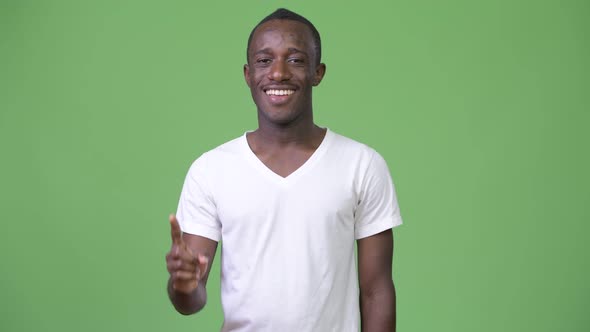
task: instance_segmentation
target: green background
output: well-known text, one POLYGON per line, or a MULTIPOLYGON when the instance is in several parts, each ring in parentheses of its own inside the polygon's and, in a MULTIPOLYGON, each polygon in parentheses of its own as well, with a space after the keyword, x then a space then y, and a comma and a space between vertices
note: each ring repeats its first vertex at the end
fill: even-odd
POLYGON ((222 319, 219 297, 219 258, 213 267, 208 307, 196 316, 185 317, 175 313, 164 292, 167 278, 164 257, 170 245, 167 215, 175 210, 183 179, 191 162, 203 152, 256 127, 255 110, 242 75, 247 35, 259 20, 280 5, 297 11, 315 23, 322 36, 327 75, 314 94, 316 123, 376 148, 387 160, 397 188, 405 224, 395 230, 394 276, 398 291, 398 331, 587 331, 590 327, 589 173, 590 117, 590 3, 586 1, 331 1, 238 1, 234 2, 168 1, 1 1, 0 6, 0 213, 0 331, 217 331, 222 319))

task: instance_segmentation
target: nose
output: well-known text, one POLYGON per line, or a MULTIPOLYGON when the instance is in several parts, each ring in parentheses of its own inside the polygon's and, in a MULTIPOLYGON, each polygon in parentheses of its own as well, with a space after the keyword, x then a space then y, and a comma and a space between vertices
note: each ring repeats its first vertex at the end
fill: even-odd
POLYGON ((284 81, 289 80, 292 76, 292 75, 287 65, 284 61, 275 61, 272 65, 269 72, 269 79, 280 82, 280 81, 284 81))

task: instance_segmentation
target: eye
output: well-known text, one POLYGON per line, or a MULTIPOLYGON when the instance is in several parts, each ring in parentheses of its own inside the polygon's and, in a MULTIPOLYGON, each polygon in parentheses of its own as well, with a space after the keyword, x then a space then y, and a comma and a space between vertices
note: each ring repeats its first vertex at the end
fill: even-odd
POLYGON ((272 59, 266 58, 261 58, 256 60, 256 63, 261 64, 270 64, 271 60, 272 59))
POLYGON ((290 58, 289 57, 288 62, 293 63, 300 64, 304 63, 304 60, 300 58, 290 58))

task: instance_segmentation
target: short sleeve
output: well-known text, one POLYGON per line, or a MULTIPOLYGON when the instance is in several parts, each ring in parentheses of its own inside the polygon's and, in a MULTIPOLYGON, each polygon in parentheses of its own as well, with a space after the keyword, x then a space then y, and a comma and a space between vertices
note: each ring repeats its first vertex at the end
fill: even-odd
POLYGON ((181 228, 183 232, 205 237, 215 241, 219 241, 221 237, 221 224, 218 217, 215 203, 207 182, 207 173, 205 165, 204 154, 192 164, 185 179, 178 206, 177 217, 181 228))
POLYGON ((372 156, 360 184, 360 188, 358 204, 355 213, 355 239, 361 239, 381 232, 402 224, 396 193, 386 162, 378 153, 373 150, 372 156))

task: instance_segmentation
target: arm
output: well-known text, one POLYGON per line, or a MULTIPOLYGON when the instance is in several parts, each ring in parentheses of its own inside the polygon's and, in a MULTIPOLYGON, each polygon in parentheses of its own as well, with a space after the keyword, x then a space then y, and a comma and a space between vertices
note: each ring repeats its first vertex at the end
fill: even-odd
POLYGON ((380 233, 358 240, 358 255, 360 298, 361 328, 363 332, 387 331, 388 332, 395 331, 396 319, 396 307, 395 290, 392 278, 393 239, 392 230, 390 229, 380 233))
POLYGON ((170 220, 172 236, 172 246, 170 251, 166 256, 167 267, 170 274, 167 288, 169 297, 172 303, 178 312, 185 315, 189 315, 198 312, 205 306, 207 297, 206 290, 206 284, 216 250, 217 246, 217 242, 204 237, 183 233, 182 232, 175 217, 171 215, 170 220))

